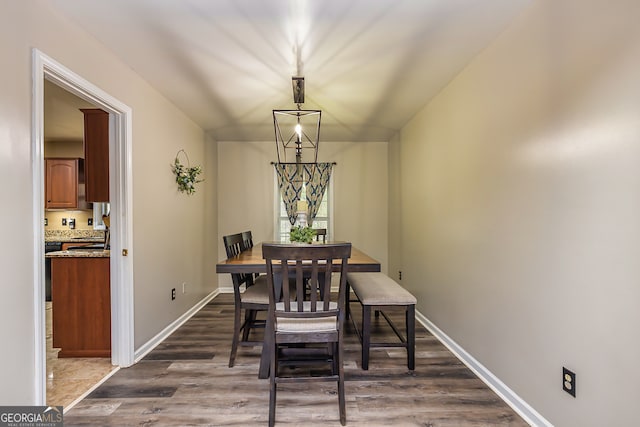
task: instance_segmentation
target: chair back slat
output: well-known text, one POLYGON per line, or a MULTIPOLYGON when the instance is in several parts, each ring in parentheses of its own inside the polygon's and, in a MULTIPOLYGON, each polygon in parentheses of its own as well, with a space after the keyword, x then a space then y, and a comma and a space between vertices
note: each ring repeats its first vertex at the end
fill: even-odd
POLYGON ((310 292, 311 311, 315 311, 318 298, 318 289, 319 291, 318 282, 318 263, 315 259, 312 263, 312 269, 311 276, 308 281, 309 287, 310 287, 309 294, 310 292))

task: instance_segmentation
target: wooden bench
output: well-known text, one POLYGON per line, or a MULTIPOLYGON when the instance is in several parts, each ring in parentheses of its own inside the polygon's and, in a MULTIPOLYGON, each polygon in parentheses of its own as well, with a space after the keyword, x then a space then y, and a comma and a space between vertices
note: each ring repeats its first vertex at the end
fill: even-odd
POLYGON ((362 369, 367 370, 369 361, 369 349, 375 347, 402 347, 407 349, 407 365, 410 370, 415 370, 415 310, 416 298, 409 292, 392 279, 383 273, 348 273, 346 295, 347 316, 351 315, 349 306, 350 298, 349 288, 353 289, 362 307, 362 327, 360 331, 352 315, 351 319, 362 346, 362 369), (371 342, 371 309, 375 310, 376 317, 381 313, 399 339, 400 343, 388 342, 371 342), (406 335, 403 336, 401 332, 383 310, 391 307, 403 307, 405 312, 405 327, 406 335))

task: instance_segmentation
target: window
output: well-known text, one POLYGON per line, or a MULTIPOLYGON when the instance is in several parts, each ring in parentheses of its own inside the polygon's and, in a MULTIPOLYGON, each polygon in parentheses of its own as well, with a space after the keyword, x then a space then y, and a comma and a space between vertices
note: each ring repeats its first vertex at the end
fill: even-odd
MULTIPOLYGON (((331 179, 321 202, 317 215, 312 224, 312 228, 327 228, 327 240, 331 240, 332 232, 332 199, 333 179, 331 179)), ((291 227, 284 203, 279 190, 276 177, 275 182, 276 213, 275 240, 280 241, 288 241, 291 227)), ((305 189, 303 186, 301 199, 306 200, 305 189)))

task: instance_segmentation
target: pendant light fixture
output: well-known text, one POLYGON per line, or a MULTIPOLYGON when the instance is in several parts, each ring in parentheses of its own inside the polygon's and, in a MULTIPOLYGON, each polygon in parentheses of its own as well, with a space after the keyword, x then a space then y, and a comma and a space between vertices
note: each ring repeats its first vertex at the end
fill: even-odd
POLYGON ((317 163, 317 157, 320 132, 321 110, 304 110, 301 106, 304 102, 305 90, 304 77, 292 77, 293 100, 298 109, 286 110, 273 110, 273 116, 278 159, 278 163, 312 164, 317 163))

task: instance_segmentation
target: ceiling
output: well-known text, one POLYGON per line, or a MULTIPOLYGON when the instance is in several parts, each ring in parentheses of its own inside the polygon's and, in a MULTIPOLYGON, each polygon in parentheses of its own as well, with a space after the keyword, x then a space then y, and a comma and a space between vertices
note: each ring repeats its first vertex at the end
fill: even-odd
POLYGON ((218 141, 245 141, 272 140, 274 136, 272 109, 294 109, 291 76, 305 76, 305 109, 322 109, 321 141, 387 141, 485 47, 490 43, 531 0, 153 0, 51 0, 54 7, 101 42, 218 141))
POLYGON ((90 103, 61 88, 48 80, 44 81, 44 140, 47 142, 56 142, 83 141, 84 125, 84 116, 80 109, 83 108, 97 108, 90 103))

